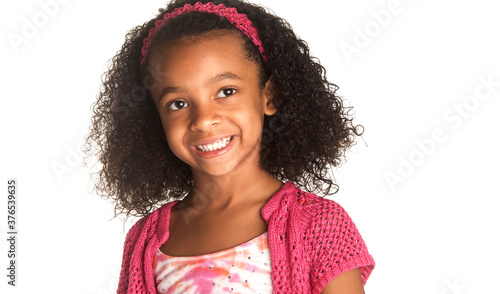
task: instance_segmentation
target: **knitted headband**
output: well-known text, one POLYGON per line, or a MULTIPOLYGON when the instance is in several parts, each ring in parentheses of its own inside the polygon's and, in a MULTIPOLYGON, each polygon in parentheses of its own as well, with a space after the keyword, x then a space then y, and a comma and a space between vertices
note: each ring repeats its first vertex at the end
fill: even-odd
POLYGON ((252 23, 245 14, 241 14, 237 12, 236 7, 228 8, 221 4, 217 5, 217 6, 210 2, 203 4, 198 2, 194 5, 187 4, 182 7, 174 9, 173 11, 164 15, 162 19, 157 20, 155 23, 155 27, 149 30, 149 34, 143 41, 143 46, 141 50, 140 64, 145 65, 148 52, 152 43, 154 33, 169 19, 190 12, 195 11, 211 13, 221 16, 225 18, 234 25, 242 32, 257 46, 265 61, 267 62, 267 59, 264 53, 263 45, 258 35, 258 30, 254 27, 252 23))

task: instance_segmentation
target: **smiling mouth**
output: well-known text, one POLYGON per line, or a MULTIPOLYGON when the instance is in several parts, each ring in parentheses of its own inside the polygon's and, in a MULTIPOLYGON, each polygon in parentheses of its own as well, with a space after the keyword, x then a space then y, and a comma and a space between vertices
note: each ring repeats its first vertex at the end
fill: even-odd
POLYGON ((234 136, 232 136, 218 140, 211 144, 203 145, 196 145, 196 149, 203 152, 209 152, 219 150, 224 148, 232 141, 233 137, 234 136))

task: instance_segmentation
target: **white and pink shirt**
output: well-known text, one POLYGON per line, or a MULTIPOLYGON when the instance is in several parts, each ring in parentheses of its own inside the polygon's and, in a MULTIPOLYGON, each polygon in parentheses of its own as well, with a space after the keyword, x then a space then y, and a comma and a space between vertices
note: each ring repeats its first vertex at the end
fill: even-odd
POLYGON ((198 256, 174 257, 166 255, 158 249, 153 258, 153 268, 157 291, 159 293, 251 293, 272 294, 271 263, 267 232, 249 241, 235 247, 217 252, 198 256))

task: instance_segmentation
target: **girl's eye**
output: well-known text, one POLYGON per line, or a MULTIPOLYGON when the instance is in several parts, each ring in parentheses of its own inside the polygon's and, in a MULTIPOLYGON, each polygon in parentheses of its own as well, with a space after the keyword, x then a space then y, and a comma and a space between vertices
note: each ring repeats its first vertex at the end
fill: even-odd
POLYGON ((176 111, 177 110, 187 107, 188 104, 184 101, 174 101, 168 105, 168 109, 176 111))
POLYGON ((226 88, 224 89, 223 89, 218 93, 217 98, 222 98, 233 95, 236 91, 235 89, 231 88, 226 88))

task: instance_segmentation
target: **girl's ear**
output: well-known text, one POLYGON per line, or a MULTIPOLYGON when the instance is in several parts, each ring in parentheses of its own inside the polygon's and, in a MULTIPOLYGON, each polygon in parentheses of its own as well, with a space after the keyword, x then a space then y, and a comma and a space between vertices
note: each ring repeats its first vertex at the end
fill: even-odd
POLYGON ((274 93, 274 89, 272 80, 273 76, 271 75, 265 85, 263 89, 263 101, 264 111, 265 115, 271 116, 275 114, 277 111, 273 103, 274 93))

